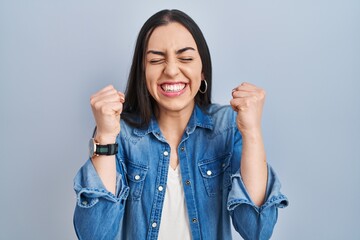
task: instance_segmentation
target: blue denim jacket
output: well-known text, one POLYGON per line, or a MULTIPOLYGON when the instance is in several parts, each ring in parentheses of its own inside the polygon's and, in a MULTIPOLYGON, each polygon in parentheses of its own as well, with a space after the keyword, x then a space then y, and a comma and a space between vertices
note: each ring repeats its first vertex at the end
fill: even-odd
MULTIPOLYGON (((190 225, 192 239, 232 239, 231 232, 231 219, 235 229, 245 239, 269 239, 277 220, 278 208, 287 206, 288 202, 286 197, 280 193, 280 183, 272 168, 268 165, 268 179, 265 203, 258 208, 251 200, 242 181, 240 173, 240 163, 242 147, 242 139, 236 125, 236 113, 228 106, 211 105, 205 113, 196 105, 178 148, 178 155, 190 225)), ((74 186, 77 196, 77 203, 74 214, 74 226, 79 239, 157 239, 158 235, 167 181, 170 155, 170 147, 161 132, 156 119, 152 119, 147 129, 133 128, 121 120, 121 131, 117 139, 119 146, 119 151, 116 157, 117 163, 117 182, 115 195, 106 190, 89 159, 79 171, 74 180, 74 186)))

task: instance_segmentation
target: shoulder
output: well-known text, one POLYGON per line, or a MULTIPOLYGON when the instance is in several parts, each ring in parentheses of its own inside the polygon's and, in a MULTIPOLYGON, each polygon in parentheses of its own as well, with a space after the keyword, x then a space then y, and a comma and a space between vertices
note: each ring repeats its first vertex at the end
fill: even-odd
POLYGON ((214 120, 220 120, 231 121, 235 120, 236 116, 236 112, 234 111, 230 105, 223 105, 215 104, 210 104, 206 110, 206 113, 214 120))
POLYGON ((207 107, 207 113, 211 115, 215 115, 220 113, 221 114, 228 113, 226 114, 230 114, 235 111, 233 111, 230 105, 211 104, 207 107))
POLYGON ((232 109, 230 105, 229 105, 210 104, 206 110, 206 114, 211 118, 215 129, 220 128, 231 128, 236 127, 236 112, 232 109))

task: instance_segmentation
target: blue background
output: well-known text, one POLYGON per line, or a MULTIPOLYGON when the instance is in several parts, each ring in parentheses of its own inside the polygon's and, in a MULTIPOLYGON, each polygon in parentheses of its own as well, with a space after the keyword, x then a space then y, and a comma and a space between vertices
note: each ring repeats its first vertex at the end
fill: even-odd
POLYGON ((129 2, 80 0, 8 1, 0 0, 0 136, 0 183, 0 239, 76 239, 71 221, 76 198, 72 189, 72 180, 78 169, 87 160, 87 144, 94 126, 89 100, 91 94, 110 83, 124 91, 137 33, 144 22, 153 13, 165 8, 177 8, 186 12, 198 23, 207 39, 212 54, 214 74, 213 102, 229 104, 232 88, 245 81, 261 86, 268 92, 262 121, 268 160, 276 170, 283 184, 282 190, 290 199, 290 207, 279 211, 279 220, 272 239, 360 239, 359 223, 360 205, 360 142, 358 138, 360 127, 360 2, 355 0, 251 1, 135 1, 129 2))

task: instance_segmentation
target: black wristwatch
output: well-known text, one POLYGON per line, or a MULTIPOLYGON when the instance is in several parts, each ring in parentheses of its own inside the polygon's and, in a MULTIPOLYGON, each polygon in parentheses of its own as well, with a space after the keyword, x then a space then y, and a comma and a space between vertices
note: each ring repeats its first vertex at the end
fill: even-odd
POLYGON ((118 153, 118 145, 117 143, 104 145, 100 145, 100 144, 96 142, 94 138, 91 138, 89 142, 89 156, 92 157, 102 155, 114 155, 118 153))

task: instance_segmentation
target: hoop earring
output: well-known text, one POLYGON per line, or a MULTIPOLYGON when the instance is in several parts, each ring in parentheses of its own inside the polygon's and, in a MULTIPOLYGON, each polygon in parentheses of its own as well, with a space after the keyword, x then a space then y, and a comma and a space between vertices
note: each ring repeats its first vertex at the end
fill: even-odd
POLYGON ((207 90, 208 87, 207 82, 204 78, 202 81, 201 79, 201 85, 199 89, 199 92, 203 94, 205 94, 207 90), (203 91, 201 88, 203 81, 205 84, 205 88, 203 91))

